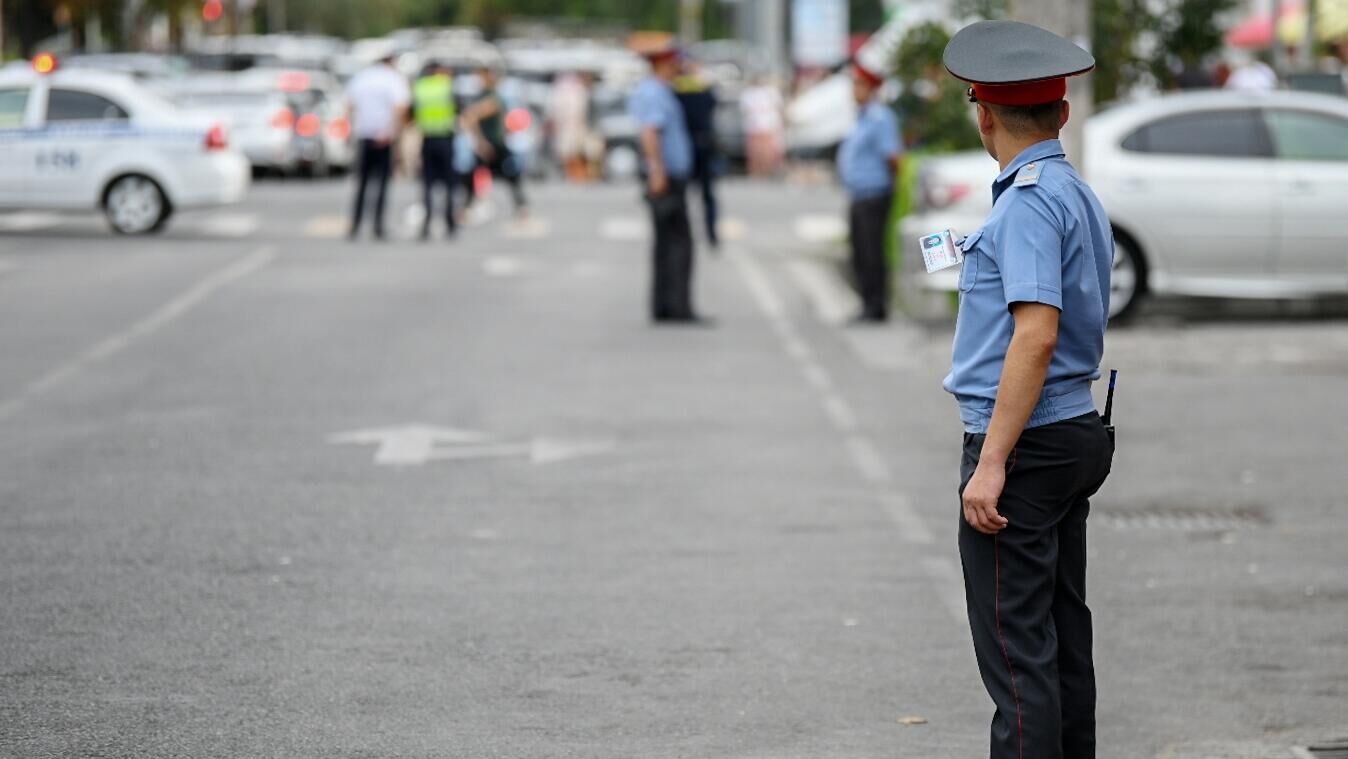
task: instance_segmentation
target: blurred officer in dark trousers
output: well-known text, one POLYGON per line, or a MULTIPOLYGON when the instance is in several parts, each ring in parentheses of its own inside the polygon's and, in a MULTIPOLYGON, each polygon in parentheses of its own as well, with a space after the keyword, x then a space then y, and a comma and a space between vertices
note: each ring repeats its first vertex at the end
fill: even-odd
POLYGON ((454 200, 456 180, 454 165, 454 132, 456 112, 451 71, 443 63, 433 62, 413 85, 413 119, 422 137, 421 155, 425 217, 420 238, 426 240, 430 238, 434 209, 435 186, 441 185, 445 188, 447 233, 452 237, 456 230, 454 200))
POLYGON ((890 292, 890 276, 885 246, 901 150, 900 128, 895 112, 876 98, 884 79, 880 75, 856 62, 853 66, 853 94, 859 109, 857 123, 838 149, 837 163, 840 179, 849 196, 849 229, 852 267, 864 308, 855 321, 864 322, 884 322, 888 316, 890 292))
POLYGON ((650 207, 654 231, 651 317, 657 323, 702 323, 692 304, 693 247, 686 197, 687 183, 693 171, 694 151, 684 112, 671 85, 680 69, 679 53, 670 39, 641 50, 651 64, 652 73, 640 82, 629 100, 629 110, 639 126, 646 201, 650 207))
POLYGON ((1066 159, 1058 134, 1069 118, 1066 78, 1094 68, 1092 55, 1045 29, 1010 21, 987 21, 968 26, 955 35, 945 50, 944 63, 953 75, 969 83, 983 144, 1002 169, 992 186, 994 206, 984 224, 959 243, 964 255, 952 368, 943 385, 957 399, 965 432, 961 470, 959 543, 973 643, 982 679, 994 705, 990 756, 994 759, 1093 759, 1096 755, 1096 693, 1092 649, 1092 616, 1086 604, 1086 522, 1091 498, 1109 474, 1114 449, 1112 437, 1097 413, 1090 384, 1100 376, 1114 246, 1110 223, 1098 199, 1066 159))
POLYGON ((356 239, 364 214, 366 191, 371 181, 375 182, 377 191, 374 210, 374 234, 377 239, 385 238, 384 213, 388 185, 393 163, 392 149, 406 122, 410 93, 407 81, 394 67, 394 56, 390 55, 359 72, 348 83, 346 93, 350 105, 353 132, 358 142, 358 180, 349 234, 350 239, 356 239))
POLYGON ((720 246, 717 232, 718 206, 715 190, 715 183, 720 171, 720 155, 717 149, 714 121, 717 104, 717 97, 714 89, 694 61, 684 60, 683 71, 675 80, 675 91, 685 115, 685 120, 692 140, 694 156, 692 178, 698 183, 701 193, 706 234, 709 245, 714 249, 720 246))

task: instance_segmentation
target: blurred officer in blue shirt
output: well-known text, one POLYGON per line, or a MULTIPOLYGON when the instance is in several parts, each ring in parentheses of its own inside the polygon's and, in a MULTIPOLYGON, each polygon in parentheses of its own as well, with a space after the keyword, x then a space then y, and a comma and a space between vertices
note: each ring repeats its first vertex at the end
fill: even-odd
POLYGON ((1094 68, 1091 54, 1049 31, 1015 21, 973 23, 955 35, 943 55, 948 71, 969 83, 983 144, 1002 169, 992 186, 994 205, 983 226, 961 241, 964 257, 952 369, 943 386, 957 399, 965 431, 960 490, 963 516, 958 534, 969 619, 979 671, 995 706, 990 738, 992 759, 1095 759, 1095 703, 1091 613, 1086 604, 1086 525, 1090 499, 1110 472, 1114 442, 1095 409, 1090 383, 1100 375, 1113 247, 1110 223, 1098 199, 1066 159, 1058 136, 1069 115, 1066 78, 1094 68))
POLYGON ((651 210, 654 231, 651 317, 657 323, 696 323, 701 321, 693 308, 691 290, 693 248, 686 196, 687 184, 693 170, 694 152, 684 113, 672 86, 681 66, 678 51, 671 43, 644 52, 651 65, 652 73, 640 82, 629 99, 629 109, 640 129, 640 146, 643 159, 642 172, 645 184, 645 198, 651 210))
POLYGON ((899 123, 894 111, 876 98, 884 78, 856 62, 853 67, 853 91, 859 110, 857 123, 839 148, 837 162, 840 179, 849 196, 849 227, 851 247, 851 262, 863 305, 858 321, 882 322, 887 319, 889 303, 889 267, 884 250, 890 210, 893 204, 895 181, 902 149, 899 123))

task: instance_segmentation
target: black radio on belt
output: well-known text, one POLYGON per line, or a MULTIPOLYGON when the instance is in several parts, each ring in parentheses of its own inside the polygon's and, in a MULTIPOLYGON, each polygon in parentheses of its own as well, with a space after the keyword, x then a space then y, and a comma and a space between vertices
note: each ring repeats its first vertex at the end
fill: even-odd
POLYGON ((1102 421, 1105 426, 1108 436, 1112 443, 1115 441, 1115 428, 1112 422, 1112 408, 1113 404, 1115 387, 1118 373, 1118 369, 1111 369, 1104 413, 1102 417, 1102 421))

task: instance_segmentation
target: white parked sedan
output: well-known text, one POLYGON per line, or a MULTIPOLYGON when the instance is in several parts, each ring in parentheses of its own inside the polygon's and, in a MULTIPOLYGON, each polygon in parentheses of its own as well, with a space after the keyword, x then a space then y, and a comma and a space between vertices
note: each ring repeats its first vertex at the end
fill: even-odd
MULTIPOLYGON (((1286 298, 1348 293, 1348 100, 1333 96, 1288 92, 1259 93, 1214 91, 1176 94, 1110 108, 1094 116, 1086 124, 1084 174, 1100 198, 1113 223, 1117 249, 1110 308, 1115 317, 1126 314, 1144 293, 1253 298, 1286 298)), ((981 152, 932 159, 924 165, 916 213, 903 221, 904 244, 913 244, 918 235, 947 227, 966 234, 980 226, 988 211, 997 164, 981 152)), ((954 277, 932 277, 930 285, 954 290, 954 277)))
POLYGON ((55 62, 45 57, 35 66, 14 64, 0 72, 0 209, 102 210, 115 231, 134 235, 159 230, 175 210, 231 203, 240 200, 251 183, 247 159, 229 147, 225 127, 177 108, 138 84, 128 75, 78 69, 50 71, 55 62))

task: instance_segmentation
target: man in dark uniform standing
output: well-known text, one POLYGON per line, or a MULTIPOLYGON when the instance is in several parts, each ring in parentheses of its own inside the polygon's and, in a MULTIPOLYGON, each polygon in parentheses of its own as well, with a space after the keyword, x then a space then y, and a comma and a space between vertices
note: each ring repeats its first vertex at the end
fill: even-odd
POLYGON ((943 386, 957 398, 965 430, 960 490, 963 516, 958 533, 970 625, 981 677, 996 707, 992 722, 990 756, 996 759, 1093 759, 1095 755, 1095 693, 1091 613, 1085 602, 1086 528, 1089 500, 1109 474, 1114 442, 1095 409, 1090 383, 1100 376, 1113 250, 1111 226, 1099 200, 1067 161, 1058 136, 1069 115, 1065 78, 1092 70, 1095 61, 1087 52, 1049 31, 1014 21, 975 23, 956 34, 944 52, 945 67, 955 76, 969 82, 983 144, 1003 170, 993 184, 994 206, 984 225, 964 238, 959 310, 951 371, 943 386))
POLYGON ((708 244, 714 249, 719 247, 718 229, 718 202, 715 192, 715 184, 720 172, 720 160, 714 125, 718 94, 702 73, 696 63, 685 62, 683 73, 676 78, 674 85, 693 144, 693 179, 698 183, 701 192, 704 222, 708 244))
POLYGON ((667 42, 644 51, 652 67, 652 73, 640 82, 629 99, 629 110, 639 126, 646 200, 651 212, 654 232, 651 316, 656 323, 703 323, 694 310, 692 300, 693 247, 686 197, 687 183, 693 169, 693 147, 684 114, 671 85, 679 69, 678 50, 667 42))

